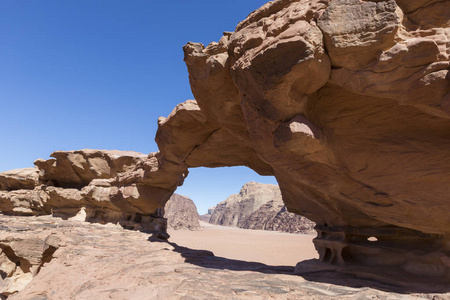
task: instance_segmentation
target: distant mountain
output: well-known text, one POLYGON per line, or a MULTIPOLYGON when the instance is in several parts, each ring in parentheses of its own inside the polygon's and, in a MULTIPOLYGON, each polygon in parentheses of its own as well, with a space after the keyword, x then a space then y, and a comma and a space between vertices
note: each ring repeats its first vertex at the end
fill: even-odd
POLYGON ((190 198, 177 194, 173 194, 165 206, 165 216, 168 220, 168 228, 178 230, 182 229, 195 230, 200 230, 201 228, 199 221, 199 215, 197 211, 197 208, 194 203, 190 198))
POLYGON ((204 214, 199 216, 199 220, 205 222, 209 223, 212 213, 213 214, 215 207, 211 207, 210 209, 209 207, 207 214, 204 214))
POLYGON ((282 200, 280 189, 277 185, 256 183, 257 182, 249 182, 244 185, 238 194, 232 195, 225 200, 219 203, 214 209, 210 209, 212 213, 210 217, 209 223, 227 226, 233 226, 248 229, 255 229, 279 231, 293 233, 312 233, 315 223, 302 216, 288 212, 282 200))

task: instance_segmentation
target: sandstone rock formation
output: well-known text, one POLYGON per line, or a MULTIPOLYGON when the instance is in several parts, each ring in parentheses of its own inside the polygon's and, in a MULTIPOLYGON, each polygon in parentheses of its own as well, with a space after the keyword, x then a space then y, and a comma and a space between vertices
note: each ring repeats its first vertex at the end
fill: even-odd
POLYGON ((242 228, 246 229, 265 230, 278 231, 283 232, 308 234, 315 233, 314 229, 315 223, 300 215, 288 212, 286 207, 282 201, 281 197, 270 201, 263 205, 249 216, 242 224, 242 228))
POLYGON ((262 175, 273 175, 277 178, 285 204, 289 211, 303 215, 317 223, 318 236, 315 242, 321 261, 355 271, 356 275, 365 275, 358 271, 365 265, 373 273, 387 273, 405 280, 423 280, 423 276, 432 281, 450 281, 450 233, 448 207, 450 161, 449 157, 450 107, 449 68, 450 40, 449 21, 450 1, 433 1, 279 0, 269 2, 238 24, 235 32, 225 32, 219 42, 204 46, 198 43, 188 43, 184 48, 191 86, 196 101, 190 100, 180 105, 166 118, 160 119, 156 140, 165 161, 178 170, 201 166, 212 167, 245 165, 262 175))
POLYGON ((160 152, 144 157, 137 155, 91 152, 87 151, 55 152, 52 160, 36 162, 39 172, 39 184, 33 188, 34 175, 5 174, 1 177, 0 210, 12 214, 52 214, 71 215, 83 206, 88 220, 119 220, 124 227, 161 228, 151 224, 178 185, 182 184, 191 167, 248 166, 262 175, 274 175, 279 183, 284 203, 290 212, 301 214, 316 222, 318 234, 315 243, 322 262, 341 266, 337 270, 353 271, 355 275, 383 274, 382 278, 398 277, 406 281, 450 281, 450 233, 448 207, 450 164, 448 152, 450 145, 450 87, 449 83, 450 27, 449 21, 450 1, 432 0, 409 1, 405 0, 366 1, 354 0, 276 0, 266 4, 237 25, 235 32, 225 32, 219 42, 204 46, 198 43, 189 43, 183 48, 194 99, 178 105, 167 118, 159 118, 156 139, 160 152), (137 161, 134 168, 128 161, 137 161))
POLYGON ((313 229, 315 224, 302 216, 287 212, 282 200, 280 190, 277 185, 256 183, 257 182, 249 182, 244 185, 238 194, 232 195, 225 200, 216 205, 209 221, 209 223, 227 226, 233 226, 248 229, 273 230, 294 233, 310 233, 313 229))
POLYGON ((4 172, 0 173, 0 190, 10 190, 29 189, 33 189, 38 182, 39 177, 38 174, 38 169, 34 168, 26 168, 24 169, 17 169, 4 172))
MULTIPOLYGON (((0 215, 0 246, 2 250, 0 268, 0 298, 13 300, 62 299, 185 299, 189 298, 208 299, 390 299, 447 299, 449 294, 437 293, 405 295, 394 291, 388 292, 382 290, 387 288, 382 285, 358 288, 348 287, 339 284, 338 277, 324 277, 330 281, 324 283, 311 281, 301 277, 292 275, 293 267, 273 266, 263 264, 216 257, 209 251, 194 250, 172 243, 158 241, 150 242, 149 235, 141 232, 125 230, 119 226, 92 224, 54 218, 48 216, 30 217, 4 216, 0 215), (11 284, 17 278, 16 285, 11 284)), ((365 286, 364 282, 353 280, 356 285, 365 286)))
MULTIPOLYGON (((5 299, 9 296, 18 293, 28 285, 44 265, 52 260, 54 252, 59 248, 61 242, 60 238, 49 233, 37 230, 36 231, 20 230, 24 228, 17 227, 12 231, 6 224, 4 219, 1 226, 0 241, 0 272, 1 276, 0 285, 0 295, 1 299, 5 299)), ((35 223, 26 220, 31 223, 26 225, 31 226, 35 223)))
POLYGON ((173 194, 165 205, 164 209, 166 214, 164 216, 167 220, 167 227, 173 229, 178 230, 182 229, 195 230, 200 230, 201 228, 199 221, 199 215, 196 207, 194 203, 190 198, 177 194, 173 194))
POLYGON ((130 151, 113 151, 84 149, 76 151, 57 151, 51 154, 52 159, 45 160, 39 159, 34 162, 37 168, 31 169, 14 170, 0 173, 0 210, 3 214, 24 215, 38 215, 49 214, 65 218, 73 217, 92 222, 105 223, 109 222, 118 223, 126 228, 147 231, 155 230, 165 232, 166 228, 166 221, 160 212, 180 181, 180 176, 172 174, 161 165, 158 159, 158 153, 152 153, 148 155, 130 151))
POLYGON ((279 189, 276 185, 265 184, 261 184, 254 182, 250 182, 243 185, 238 195, 237 193, 230 196, 225 200, 217 204, 212 215, 209 223, 227 226, 243 227, 241 226, 249 216, 263 205, 275 198, 280 198, 281 196, 279 189))

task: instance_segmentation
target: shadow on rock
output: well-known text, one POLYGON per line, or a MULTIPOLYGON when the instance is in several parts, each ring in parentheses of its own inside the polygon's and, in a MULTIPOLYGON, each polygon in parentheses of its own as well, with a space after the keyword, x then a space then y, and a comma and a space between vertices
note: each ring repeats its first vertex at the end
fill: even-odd
POLYGON ((373 270, 363 270, 339 267, 322 263, 316 259, 306 260, 299 263, 295 268, 292 266, 272 266, 261 263, 231 259, 220 257, 216 257, 213 252, 206 250, 200 250, 188 248, 169 241, 158 238, 154 235, 147 238, 151 242, 157 242, 166 243, 172 246, 175 252, 180 253, 187 263, 201 267, 211 269, 237 271, 247 271, 256 272, 264 274, 280 274, 298 276, 312 283, 320 283, 354 289, 369 288, 385 292, 402 294, 421 293, 448 293, 450 290, 450 285, 444 285, 441 283, 434 283, 424 280, 422 283, 418 282, 412 282, 399 277, 395 277, 395 274, 378 274, 373 270))
POLYGON ((304 278, 305 280, 355 288, 364 288, 366 287, 387 292, 393 292, 401 294, 422 293, 446 293, 450 291, 450 285, 440 280, 434 281, 428 278, 421 278, 421 281, 416 278, 409 278, 400 270, 396 272, 375 267, 371 268, 360 266, 339 266, 322 263, 316 259, 312 259, 299 262, 295 269, 295 274, 304 278))

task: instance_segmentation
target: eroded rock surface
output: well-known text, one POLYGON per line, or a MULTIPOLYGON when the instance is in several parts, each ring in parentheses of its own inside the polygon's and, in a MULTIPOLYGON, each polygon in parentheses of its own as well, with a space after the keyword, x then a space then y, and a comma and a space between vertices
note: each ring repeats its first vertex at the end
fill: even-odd
POLYGON ((386 299, 447 299, 448 294, 431 294, 413 293, 406 295, 386 285, 371 285, 367 282, 351 279, 356 287, 345 286, 345 277, 322 274, 323 283, 311 281, 300 276, 292 275, 293 266, 272 266, 259 263, 241 261, 214 256, 211 252, 186 248, 181 245, 160 241, 142 232, 126 230, 119 226, 94 224, 60 219, 48 216, 30 217, 4 216, 0 214, 0 246, 7 242, 16 253, 5 261, 3 252, 0 256, 2 276, 0 280, 1 297, 13 300, 50 299, 54 300, 67 299, 182 299, 190 298, 207 299, 386 299), (20 269, 26 265, 37 271, 30 275, 30 281, 15 289, 6 289, 6 284, 16 278, 12 269, 20 269), (25 262, 26 259, 29 263, 17 266, 17 262, 25 262), (14 242, 9 240, 14 235, 14 242))
POLYGON ((266 203, 248 217, 243 223, 241 228, 248 229, 265 230, 295 233, 309 234, 314 232, 315 223, 300 215, 288 212, 281 198, 280 197, 266 203))
MULTIPOLYGON (((322 262, 340 266, 338 271, 350 270, 357 276, 384 275, 376 279, 397 277, 404 281, 450 282, 450 218, 447 210, 449 206, 450 181, 450 89, 449 80, 450 30, 450 1, 425 0, 417 1, 398 0, 374 1, 346 0, 276 0, 266 4, 239 23, 234 32, 225 32, 219 42, 208 45, 189 43, 184 47, 185 59, 195 100, 189 100, 177 106, 167 118, 160 118, 156 139, 160 152, 146 157, 134 154, 101 153, 86 151, 55 152, 51 160, 35 162, 40 171, 39 183, 33 187, 35 175, 3 174, 0 178, 0 210, 7 213, 25 215, 50 213, 73 217, 80 207, 85 207, 77 217, 94 221, 119 220, 124 227, 149 229, 162 226, 157 221, 162 208, 178 185, 182 184, 190 167, 248 166, 262 175, 274 175, 279 183, 284 203, 289 211, 303 215, 315 222, 318 233, 315 243, 322 262)), ((299 273, 309 268, 297 267, 299 273)))
POLYGON ((163 157, 180 168, 204 166, 211 167, 245 165, 262 175, 273 175, 277 178, 285 205, 291 211, 305 216, 317 223, 318 236, 315 243, 322 262, 344 266, 366 266, 375 274, 386 270, 405 280, 450 281, 450 233, 448 207, 450 164, 448 152, 450 145, 450 93, 449 82, 450 26, 449 21, 450 1, 407 1, 311 0, 305 1, 279 0, 269 2, 238 24, 235 32, 225 32, 221 40, 207 46, 197 43, 188 43, 184 48, 191 86, 195 99, 179 105, 167 119, 161 119, 156 139, 163 157))
POLYGON ((287 212, 282 200, 280 189, 277 185, 256 183, 257 182, 249 182, 244 185, 238 194, 232 195, 225 200, 216 205, 209 220, 209 223, 227 226, 231 226, 249 229, 271 230, 295 233, 311 233, 315 224, 302 216, 287 212))
POLYGON ((57 151, 51 154, 52 158, 47 160, 39 159, 35 161, 36 168, 30 169, 14 170, 0 173, 0 209, 4 214, 21 215, 42 215, 46 214, 66 218, 74 218, 85 221, 103 223, 118 223, 126 228, 147 231, 159 231, 164 232, 166 228, 166 220, 163 216, 163 207, 183 178, 172 174, 162 166, 158 158, 158 153, 145 154, 129 151, 116 151, 84 149, 75 151, 57 151))

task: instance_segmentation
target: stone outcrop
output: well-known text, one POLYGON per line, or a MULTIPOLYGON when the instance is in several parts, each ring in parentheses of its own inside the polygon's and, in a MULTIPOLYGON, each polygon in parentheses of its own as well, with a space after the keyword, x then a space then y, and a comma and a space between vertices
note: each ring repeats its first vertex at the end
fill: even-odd
POLYGON ((110 222, 117 223, 126 228, 147 231, 159 231, 164 233, 166 229, 166 220, 163 216, 163 208, 182 178, 161 166, 157 153, 152 153, 148 155, 130 151, 113 151, 84 149, 75 151, 57 151, 51 154, 52 158, 47 160, 39 159, 35 161, 36 168, 30 169, 14 170, 0 173, 0 209, 3 214, 22 215, 38 215, 51 214, 55 216, 66 218, 74 218, 91 222, 106 223, 110 222))
MULTIPOLYGON (((11 295, 18 293, 28 285, 44 265, 52 260, 54 252, 59 248, 61 241, 59 237, 55 236, 48 232, 41 231, 23 230, 24 228, 17 227, 12 230, 7 226, 4 225, 5 218, 1 225, 0 244, 0 272, 1 276, 0 285, 0 298, 5 299, 11 295)), ((28 220, 28 226, 36 225, 34 221, 28 220)))
POLYGON ((164 209, 165 211, 164 217, 167 219, 167 225, 169 229, 180 230, 182 229, 187 230, 200 230, 201 228, 199 221, 199 215, 196 207, 194 203, 190 198, 177 194, 173 194, 165 205, 164 209))
POLYGON ((17 169, 4 172, 0 172, 0 190, 10 190, 29 189, 33 189, 38 182, 39 178, 38 173, 38 169, 34 168, 26 168, 24 169, 17 169))
POLYGON ((280 190, 276 185, 266 184, 261 184, 254 182, 250 182, 243 185, 238 195, 237 193, 230 196, 225 200, 217 204, 211 216, 210 223, 219 225, 241 227, 245 221, 249 216, 263 205, 275 198, 281 198, 280 190))
MULTIPOLYGON (((141 232, 125 230, 119 226, 94 224, 64 220, 47 216, 32 217, 0 216, 0 245, 2 249, 0 268, 0 298, 13 300, 62 299, 183 299, 189 298, 210 299, 387 299, 447 299, 448 294, 438 293, 437 289, 428 294, 416 293, 410 296, 402 294, 400 290, 387 292, 385 286, 379 284, 366 287, 367 282, 353 280, 360 288, 347 287, 341 284, 329 284, 338 281, 341 276, 325 277, 330 283, 315 282, 302 277, 292 275, 293 267, 272 266, 264 264, 216 257, 209 251, 189 249, 176 244, 158 241, 141 232), (10 284, 24 268, 24 274, 32 274, 26 270, 38 270, 32 275, 28 275, 31 281, 26 284, 24 275, 20 279, 22 286, 10 284)), ((420 287, 416 286, 416 292, 423 292, 420 287)))
POLYGON ((257 182, 249 182, 242 187, 239 193, 232 195, 215 206, 208 223, 226 226, 232 226, 247 229, 271 230, 294 233, 310 233, 314 227, 314 223, 299 215, 287 212, 282 200, 280 189, 277 185, 256 183, 257 182))
POLYGON ((246 229, 265 230, 293 233, 297 233, 308 234, 315 233, 314 229, 315 223, 300 215, 289 212, 280 197, 267 202, 249 216, 242 224, 242 228, 246 229))
POLYGON ((279 184, 284 202, 289 211, 303 215, 317 223, 318 237, 314 240, 322 262, 355 271, 356 275, 367 276, 360 271, 363 266, 378 274, 385 272, 406 280, 422 280, 423 275, 432 281, 450 280, 450 233, 447 198, 450 192, 450 161, 449 156, 450 108, 449 69, 450 41, 449 21, 450 1, 407 1, 311 0, 305 1, 279 0, 269 2, 239 23, 234 32, 225 32, 219 42, 213 42, 206 47, 198 43, 188 43, 184 48, 191 86, 196 101, 190 100, 178 106, 167 119, 160 119, 156 139, 163 157, 179 170, 201 166, 212 167, 245 165, 262 175, 274 175, 279 184))

